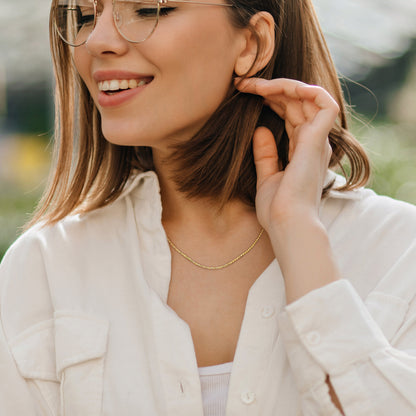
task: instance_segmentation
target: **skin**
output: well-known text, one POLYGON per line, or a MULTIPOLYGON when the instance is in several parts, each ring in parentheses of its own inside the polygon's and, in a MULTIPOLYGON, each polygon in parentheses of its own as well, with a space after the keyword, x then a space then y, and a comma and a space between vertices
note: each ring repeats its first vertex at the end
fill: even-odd
MULTIPOLYGON (((255 211, 238 200, 229 202, 222 211, 218 211, 216 204, 203 198, 190 200, 177 191, 169 175, 173 167, 169 160, 169 144, 188 139, 199 130, 223 99, 230 85, 233 73, 241 74, 249 68, 256 54, 257 44, 250 31, 233 28, 223 7, 186 5, 180 12, 166 16, 150 39, 140 44, 132 44, 120 36, 113 23, 110 0, 103 0, 104 11, 86 44, 74 49, 75 63, 101 113, 103 134, 111 142, 124 145, 146 145, 152 147, 156 169, 160 182, 163 211, 162 223, 168 236, 186 253, 203 264, 216 265, 225 263, 245 250, 255 238, 262 226, 266 232, 252 251, 229 268, 214 272, 197 268, 173 251, 168 305, 190 326, 198 366, 208 366, 233 360, 250 287, 276 256, 283 273, 288 303, 339 278, 327 235, 318 215, 321 192, 331 153, 327 137, 339 111, 337 104, 325 90, 288 79, 264 80, 252 78, 236 84, 240 91, 263 96, 267 105, 284 119, 290 140, 290 162, 285 171, 279 171, 277 151, 272 133, 265 128, 257 129, 253 138, 253 148, 258 180, 255 211), (154 76, 153 82, 133 99, 115 108, 101 108, 98 103, 98 86, 93 77, 94 70, 122 69, 154 76)), ((273 51, 274 21, 268 13, 259 13, 253 20, 267 47, 253 72, 264 66, 273 51)), ((342 410, 328 378, 328 384, 334 404, 342 410)))
POLYGON ((85 45, 74 48, 74 58, 77 69, 85 82, 102 116, 102 127, 105 138, 114 144, 151 146, 161 152, 165 152, 169 144, 192 136, 202 127, 224 98, 230 85, 236 59, 242 48, 245 40, 244 32, 235 30, 229 23, 225 8, 213 6, 201 6, 178 4, 178 8, 167 16, 161 16, 157 29, 149 39, 142 43, 136 44, 126 41, 118 32, 113 21, 111 0, 103 0, 103 13, 99 18, 95 28, 85 45), (102 108, 98 102, 98 86, 93 77, 95 70, 106 71, 119 69, 154 77, 152 82, 138 95, 124 104, 113 108, 102 108))
POLYGON ((326 173, 331 154, 328 135, 338 115, 339 107, 330 95, 320 87, 306 85, 298 81, 283 79, 268 81, 252 78, 238 85, 241 91, 262 95, 272 109, 284 119, 290 142, 289 155, 290 165, 283 171, 279 171, 276 145, 272 133, 266 128, 258 128, 253 139, 253 148, 258 180, 257 184, 256 209, 259 222, 269 234, 275 255, 281 267, 285 280, 287 302, 292 302, 314 289, 321 287, 338 279, 339 273, 333 259, 327 234, 319 218, 318 211, 326 173), (299 257, 304 261, 298 262, 299 257))

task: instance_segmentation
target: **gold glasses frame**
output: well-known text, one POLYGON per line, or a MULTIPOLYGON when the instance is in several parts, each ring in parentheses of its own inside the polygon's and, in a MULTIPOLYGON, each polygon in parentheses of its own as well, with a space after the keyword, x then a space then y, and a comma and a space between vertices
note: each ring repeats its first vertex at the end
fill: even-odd
MULTIPOLYGON (((150 3, 154 4, 157 3, 157 12, 154 26, 150 33, 143 39, 139 40, 132 40, 127 37, 120 29, 117 24, 118 17, 116 16, 115 7, 117 0, 112 0, 112 6, 114 23, 117 30, 122 37, 128 41, 132 43, 141 43, 147 40, 155 31, 159 23, 160 12, 161 8, 170 4, 174 4, 178 3, 185 4, 206 5, 211 6, 234 7, 234 5, 225 3, 217 3, 201 1, 185 0, 158 0, 155 2, 148 0, 141 3, 150 3)), ((73 47, 77 47, 82 45, 87 42, 88 38, 82 42, 78 44, 74 44, 65 39, 60 30, 57 23, 57 19, 56 10, 58 7, 58 1, 60 0, 55 0, 54 9, 54 26, 57 33, 62 40, 67 44, 73 47)), ((94 10, 94 19, 93 24, 91 29, 91 33, 93 32, 96 26, 97 18, 97 10, 98 0, 93 0, 92 2, 94 10)), ((68 9, 71 10, 78 10, 76 9, 68 9)))

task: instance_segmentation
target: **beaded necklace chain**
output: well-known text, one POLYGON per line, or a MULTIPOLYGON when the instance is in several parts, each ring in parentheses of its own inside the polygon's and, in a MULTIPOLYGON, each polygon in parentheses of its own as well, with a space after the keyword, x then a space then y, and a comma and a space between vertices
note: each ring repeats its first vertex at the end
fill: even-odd
POLYGON ((167 237, 168 242, 173 249, 179 254, 187 260, 196 266, 208 270, 220 270, 225 268, 233 264, 239 260, 251 251, 255 246, 260 239, 264 231, 263 227, 259 233, 254 242, 245 250, 239 255, 230 261, 222 265, 216 266, 207 266, 200 263, 194 260, 177 247, 171 240, 167 237))

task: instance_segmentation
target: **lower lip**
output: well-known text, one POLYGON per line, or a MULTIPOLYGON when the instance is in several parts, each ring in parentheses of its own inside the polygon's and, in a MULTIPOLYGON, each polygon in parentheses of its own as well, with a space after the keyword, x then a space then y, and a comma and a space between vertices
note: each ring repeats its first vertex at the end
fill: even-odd
POLYGON ((129 89, 110 95, 100 91, 98 97, 98 104, 102 107, 115 107, 123 104, 131 99, 142 91, 150 84, 146 84, 132 89, 129 89))

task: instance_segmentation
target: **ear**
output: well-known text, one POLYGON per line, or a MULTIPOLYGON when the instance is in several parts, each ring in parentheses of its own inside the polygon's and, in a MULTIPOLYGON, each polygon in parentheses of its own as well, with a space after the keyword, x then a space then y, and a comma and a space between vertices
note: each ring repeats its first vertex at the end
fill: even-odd
POLYGON ((257 13, 250 18, 250 28, 246 28, 245 46, 241 53, 236 60, 234 71, 239 76, 252 76, 266 66, 270 60, 273 54, 275 45, 275 24, 273 16, 270 13, 262 11, 257 13))

